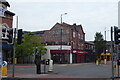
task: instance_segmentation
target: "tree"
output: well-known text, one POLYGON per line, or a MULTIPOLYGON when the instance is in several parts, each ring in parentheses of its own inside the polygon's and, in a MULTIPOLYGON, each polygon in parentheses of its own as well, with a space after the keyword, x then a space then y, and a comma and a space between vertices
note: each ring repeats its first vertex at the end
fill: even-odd
POLYGON ((103 35, 101 33, 97 32, 96 31, 94 43, 95 51, 97 53, 97 57, 100 57, 100 55, 103 51, 104 53, 104 50, 106 46, 105 43, 107 42, 103 39, 103 35))
POLYGON ((23 43, 21 43, 21 44, 16 46, 16 57, 21 57, 30 55, 34 54, 34 51, 37 46, 38 50, 38 54, 40 57, 40 54, 45 54, 45 52, 46 54, 46 49, 43 44, 41 44, 40 38, 35 35, 36 34, 30 32, 28 33, 24 33, 23 36, 23 40, 22 38, 23 43), (45 50, 45 51, 41 52, 41 50, 45 50))

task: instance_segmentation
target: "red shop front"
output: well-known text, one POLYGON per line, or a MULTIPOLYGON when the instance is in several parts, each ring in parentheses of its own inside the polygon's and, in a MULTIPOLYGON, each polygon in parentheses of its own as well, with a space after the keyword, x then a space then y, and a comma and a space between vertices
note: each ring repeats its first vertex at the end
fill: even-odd
POLYGON ((85 54, 89 53, 88 52, 79 50, 73 50, 73 54, 76 54, 76 63, 84 63, 85 61, 85 54))

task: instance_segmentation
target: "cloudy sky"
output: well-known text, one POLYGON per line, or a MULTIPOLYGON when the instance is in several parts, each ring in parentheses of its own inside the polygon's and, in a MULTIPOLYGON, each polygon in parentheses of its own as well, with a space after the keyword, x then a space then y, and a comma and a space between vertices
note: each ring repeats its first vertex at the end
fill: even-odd
POLYGON ((14 18, 14 22, 13 26, 16 26, 16 16, 20 17, 19 18, 19 28, 24 29, 22 30, 33 31, 48 30, 54 26, 57 22, 60 22, 60 15, 64 13, 68 13, 67 15, 63 15, 63 22, 70 24, 76 23, 77 25, 81 24, 86 35, 86 37, 85 35, 87 41, 92 40, 94 40, 94 36, 96 32, 101 32, 104 36, 105 29, 107 32, 107 40, 110 40, 110 27, 113 26, 118 26, 118 1, 120 0, 6 0, 10 3, 11 7, 10 6, 9 10, 15 13, 16 15, 14 18))

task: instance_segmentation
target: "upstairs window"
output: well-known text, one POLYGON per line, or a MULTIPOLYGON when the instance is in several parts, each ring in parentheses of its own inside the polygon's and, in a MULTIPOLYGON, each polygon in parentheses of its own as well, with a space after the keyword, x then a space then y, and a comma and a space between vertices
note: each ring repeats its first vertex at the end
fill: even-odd
POLYGON ((80 34, 78 34, 78 39, 80 39, 80 34))
POLYGON ((0 7, 0 16, 3 17, 4 17, 4 8, 2 7, 0 7))
POLYGON ((76 35, 74 31, 73 33, 73 38, 75 38, 75 34, 76 35))

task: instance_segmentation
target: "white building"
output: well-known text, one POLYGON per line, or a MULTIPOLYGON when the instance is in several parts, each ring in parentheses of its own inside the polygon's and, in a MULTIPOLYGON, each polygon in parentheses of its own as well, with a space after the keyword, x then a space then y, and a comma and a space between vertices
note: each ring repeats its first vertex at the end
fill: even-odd
POLYGON ((60 52, 61 46, 59 45, 51 45, 49 46, 45 46, 46 49, 47 47, 47 53, 43 56, 41 57, 44 59, 51 59, 49 60, 53 59, 53 62, 57 62, 54 60, 59 60, 59 61, 61 60, 59 59, 64 60, 68 63, 72 63, 72 59, 71 46, 63 45, 62 46, 61 54, 60 52), (67 57, 65 56, 63 55, 67 55, 67 57), (54 58, 55 55, 56 58, 54 58), (57 57, 58 55, 59 57, 57 57), (60 57, 60 56, 61 56, 62 57, 60 57))

